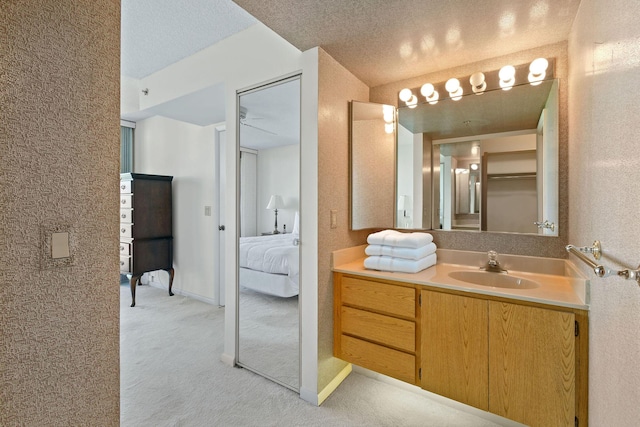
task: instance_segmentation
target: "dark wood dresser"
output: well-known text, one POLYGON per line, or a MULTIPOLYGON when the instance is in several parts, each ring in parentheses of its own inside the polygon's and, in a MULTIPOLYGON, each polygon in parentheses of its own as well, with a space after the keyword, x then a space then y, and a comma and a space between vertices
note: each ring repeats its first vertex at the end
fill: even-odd
POLYGON ((172 208, 172 176, 151 175, 134 173, 123 173, 120 179, 120 273, 132 275, 130 280, 132 300, 131 307, 135 307, 135 298, 136 286, 142 275, 146 272, 161 270, 167 271, 169 275, 169 295, 173 296, 172 285, 174 276, 173 261, 172 208))

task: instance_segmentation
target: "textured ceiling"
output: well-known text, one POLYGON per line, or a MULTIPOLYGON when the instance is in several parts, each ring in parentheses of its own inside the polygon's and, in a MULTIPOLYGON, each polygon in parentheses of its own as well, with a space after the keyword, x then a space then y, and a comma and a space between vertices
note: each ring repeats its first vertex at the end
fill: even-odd
POLYGON ((139 79, 145 77, 249 27, 257 22, 254 18, 230 0, 190 0, 186 1, 168 0, 121 0, 121 73, 125 76, 139 79))
POLYGON ((330 0, 234 0, 244 9, 302 51, 319 46, 363 81, 371 87, 461 65, 561 41, 566 40, 579 5, 579 0, 330 0))

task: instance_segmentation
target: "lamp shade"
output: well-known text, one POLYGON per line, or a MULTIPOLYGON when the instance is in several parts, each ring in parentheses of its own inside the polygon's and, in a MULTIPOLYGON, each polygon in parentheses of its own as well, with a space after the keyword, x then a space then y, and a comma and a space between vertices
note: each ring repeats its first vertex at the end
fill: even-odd
POLYGON ((282 209, 284 206, 283 200, 281 196, 279 195, 272 195, 266 208, 267 209, 282 209))
POLYGON ((398 210, 407 210, 411 209, 411 197, 407 195, 401 195, 398 199, 398 210))

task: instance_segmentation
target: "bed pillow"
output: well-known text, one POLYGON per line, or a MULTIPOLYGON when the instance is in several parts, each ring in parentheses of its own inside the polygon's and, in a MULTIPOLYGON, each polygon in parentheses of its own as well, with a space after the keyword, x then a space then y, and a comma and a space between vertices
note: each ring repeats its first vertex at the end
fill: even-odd
POLYGON ((299 236, 299 213, 296 211, 295 213, 293 231, 292 229, 292 234, 299 236))

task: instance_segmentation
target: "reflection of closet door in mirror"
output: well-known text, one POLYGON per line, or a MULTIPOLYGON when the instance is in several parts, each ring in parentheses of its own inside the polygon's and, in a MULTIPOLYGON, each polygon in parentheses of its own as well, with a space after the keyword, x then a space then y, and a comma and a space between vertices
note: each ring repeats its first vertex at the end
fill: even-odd
POLYGON ((238 193, 238 249, 237 361, 238 365, 255 372, 291 389, 299 391, 300 352, 299 303, 299 269, 300 257, 298 241, 299 236, 300 118, 300 78, 297 76, 238 93, 238 154, 240 159, 238 193))

